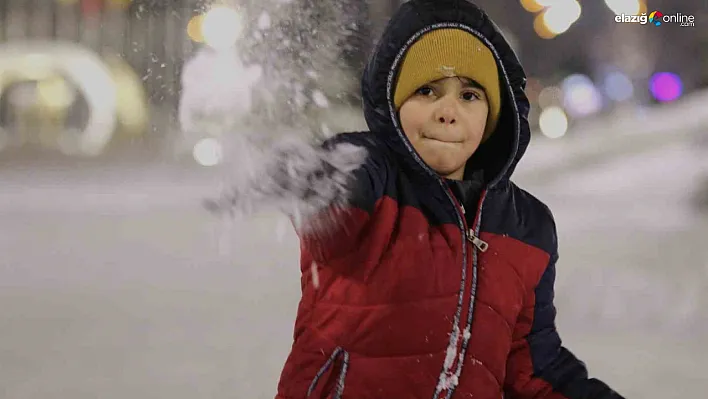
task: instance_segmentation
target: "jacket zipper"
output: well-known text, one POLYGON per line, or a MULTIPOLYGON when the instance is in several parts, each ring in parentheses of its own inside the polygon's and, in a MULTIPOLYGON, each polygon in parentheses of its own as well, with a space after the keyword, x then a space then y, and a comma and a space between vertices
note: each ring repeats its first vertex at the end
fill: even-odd
MULTIPOLYGON (((486 252, 488 248, 488 243, 484 241, 480 238, 476 236, 473 229, 468 229, 466 237, 468 241, 472 243, 476 248, 482 252, 486 252)), ((463 220, 466 212, 464 205, 460 204, 463 216, 463 220)))
POLYGON ((467 236, 467 240, 471 242, 478 250, 482 252, 486 252, 488 248, 488 243, 484 241, 480 238, 475 235, 473 230, 471 229, 470 229, 467 236))

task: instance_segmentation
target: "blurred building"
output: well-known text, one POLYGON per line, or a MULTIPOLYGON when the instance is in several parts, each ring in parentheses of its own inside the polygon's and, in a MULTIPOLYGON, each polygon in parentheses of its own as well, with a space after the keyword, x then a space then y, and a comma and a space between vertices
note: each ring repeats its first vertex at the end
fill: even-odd
MULTIPOLYGON (((115 97, 115 136, 111 138, 113 146, 120 145, 121 141, 139 141, 146 146, 158 146, 161 139, 174 127, 174 116, 178 102, 181 65, 194 46, 185 33, 186 23, 196 11, 192 1, 182 0, 0 0, 0 42, 6 50, 0 64, 5 71, 4 79, 0 80, 0 126, 5 126, 5 143, 16 144, 38 141, 51 147, 60 145, 50 139, 34 137, 42 134, 43 128, 59 130, 70 128, 80 131, 98 104, 88 104, 86 93, 76 89, 83 79, 80 71, 72 80, 66 68, 80 68, 77 61, 72 64, 70 58, 95 55, 96 60, 92 61, 108 71, 112 77, 115 97), (30 57, 34 54, 41 57, 32 59, 33 71, 22 71, 22 57, 30 57)), ((91 84, 87 81, 83 84, 90 88, 91 84)))
MULTIPOLYGON (((358 80, 365 62, 388 19, 402 1, 396 0, 339 1, 293 0, 287 2, 271 0, 0 0, 0 49, 5 49, 0 61, 0 148, 18 148, 26 142, 77 154, 77 141, 83 133, 86 145, 98 148, 108 138, 107 150, 131 143, 130 151, 145 150, 150 153, 170 147, 179 134, 177 119, 182 67, 196 49, 206 45, 200 35, 200 19, 215 3, 235 8, 248 15, 242 22, 245 33, 238 48, 245 58, 264 67, 266 76, 298 80, 294 85, 272 88, 277 95, 266 98, 260 108, 263 117, 292 126, 306 125, 321 116, 310 95, 300 108, 292 105, 302 89, 311 93, 320 87, 332 103, 355 107, 359 104, 358 80), (94 66, 77 72, 76 65, 65 60, 77 57, 94 66), (96 112, 102 97, 97 88, 102 87, 105 106, 114 108, 110 111, 96 112), (100 74, 109 75, 111 82, 96 83, 100 74), (258 33, 263 24, 269 25, 269 32, 258 33), (91 134, 82 131, 87 124, 93 126, 91 134), (41 53, 45 58, 26 58, 41 53), (32 49, 24 45, 31 41, 32 49)), ((531 120, 537 126, 545 107, 562 107, 562 122, 654 102, 649 86, 656 73, 667 72, 681 79, 681 95, 708 85, 708 6, 699 1, 632 0, 647 9, 696 15, 696 27, 654 26, 616 23, 608 1, 583 2, 564 0, 555 3, 571 4, 577 15, 560 33, 545 39, 538 33, 538 16, 549 11, 543 0, 476 0, 498 24, 519 54, 530 78, 528 88, 534 111, 531 120), (581 110, 575 113, 563 100, 563 87, 571 87, 579 100, 574 102, 581 110)), ((310 128, 319 129, 318 120, 310 128)))
MULTIPOLYGON (((79 53, 99 57, 103 66, 109 69, 115 83, 117 116, 115 135, 107 149, 121 147, 121 143, 131 143, 131 151, 147 148, 152 150, 169 148, 179 131, 176 115, 180 96, 181 73, 184 62, 200 47, 206 45, 201 37, 199 19, 213 4, 231 6, 250 14, 244 22, 246 30, 254 29, 260 11, 275 7, 274 3, 245 0, 219 2, 198 0, 0 0, 0 48, 10 49, 0 59, 0 65, 6 69, 15 68, 14 73, 5 73, 0 88, 0 127, 0 147, 17 148, 29 143, 65 150, 58 142, 57 133, 45 134, 43 130, 82 129, 93 112, 85 94, 57 63, 56 58, 69 59, 79 53), (22 59, 35 65, 42 60, 26 58, 39 53, 46 53, 44 72, 24 72, 22 59), (41 90, 49 84, 54 91, 41 90), (31 41, 33 48, 22 47, 31 41)), ((273 41, 246 35, 239 48, 252 62, 259 62, 273 69, 292 69, 291 73, 306 76, 308 65, 323 73, 336 72, 350 65, 355 69, 362 66, 371 41, 365 3, 353 2, 344 10, 338 2, 322 3, 306 0, 297 0, 288 5, 293 12, 281 19, 276 29, 291 37, 301 37, 302 48, 278 52, 273 41), (330 35, 326 32, 328 19, 340 18, 354 21, 350 29, 355 32, 345 47, 333 49, 339 42, 333 41, 323 50, 317 41, 330 35), (313 35, 312 26, 320 26, 320 33, 313 35)), ((339 97, 344 92, 354 93, 358 79, 349 71, 345 75, 334 74, 324 86, 336 86, 332 80, 343 81, 333 94, 339 97)), ((86 81, 84 87, 96 86, 86 81)))

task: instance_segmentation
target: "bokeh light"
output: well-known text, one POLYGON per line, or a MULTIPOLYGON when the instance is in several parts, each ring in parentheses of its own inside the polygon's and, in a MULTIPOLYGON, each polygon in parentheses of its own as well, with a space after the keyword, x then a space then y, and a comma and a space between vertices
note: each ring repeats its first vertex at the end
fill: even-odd
POLYGON ((204 42, 215 49, 226 49, 232 47, 242 34, 244 21, 242 15, 235 8, 220 6, 212 8, 205 14, 201 23, 201 34, 204 42))
POLYGON ((602 107, 602 98, 598 89, 589 77, 581 74, 576 74, 568 76, 563 82, 561 86, 563 94, 563 102, 565 109, 569 112, 571 116, 578 117, 588 116, 599 112, 602 107))
POLYGON ((606 96, 611 99, 619 102, 628 100, 633 96, 634 92, 633 84, 627 75, 619 71, 614 71, 607 74, 604 79, 603 88, 606 96))
POLYGON ((203 43, 204 39, 202 33, 202 28, 204 17, 203 13, 202 15, 198 15, 191 18, 187 26, 187 33, 190 39, 195 42, 199 43, 203 43))
POLYGON ((676 100, 682 95, 683 89, 683 85, 679 76, 673 73, 667 72, 661 72, 653 75, 650 80, 649 85, 650 92, 657 101, 664 102, 670 102, 676 100))
POLYGON ((566 114, 561 107, 553 106, 544 109, 541 113, 539 120, 539 126, 542 134, 550 138, 559 138, 564 136, 568 129, 568 119, 566 114))
POLYGON ((217 140, 213 138, 205 138, 197 142, 193 150, 193 157, 201 166, 214 166, 220 164, 223 158, 223 151, 221 143, 217 140))
POLYGON ((575 0, 559 0, 552 3, 554 4, 542 13, 543 20, 549 31, 556 35, 563 33, 569 29, 579 18, 582 10, 580 4, 575 0))
POLYGON ((538 78, 532 77, 528 77, 526 87, 526 92, 527 96, 532 103, 538 103, 540 94, 544 88, 543 84, 538 78))
POLYGON ((523 8, 529 12, 534 13, 536 13, 542 11, 544 7, 539 1, 533 0, 521 0, 521 4, 523 8))
POLYGON ((559 106, 562 102, 563 94, 561 88, 554 86, 547 86, 542 89, 539 94, 538 99, 539 106, 542 108, 553 106, 559 106))
POLYGON ((624 14, 629 15, 637 15, 641 13, 642 7, 642 1, 638 0, 605 0, 605 3, 610 10, 615 14, 618 15, 624 14))
POLYGON ((553 39, 556 35, 555 33, 551 32, 545 22, 543 13, 535 15, 537 16, 534 19, 533 26, 534 30, 539 37, 543 39, 553 39))

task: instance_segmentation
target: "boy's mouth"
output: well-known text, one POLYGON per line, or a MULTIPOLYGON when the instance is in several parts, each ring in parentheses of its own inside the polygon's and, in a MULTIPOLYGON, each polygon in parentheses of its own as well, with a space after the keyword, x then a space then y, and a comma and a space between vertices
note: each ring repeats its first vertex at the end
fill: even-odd
POLYGON ((435 137, 428 135, 424 134, 421 136, 425 139, 438 142, 450 144, 461 144, 463 140, 458 140, 444 139, 435 137))

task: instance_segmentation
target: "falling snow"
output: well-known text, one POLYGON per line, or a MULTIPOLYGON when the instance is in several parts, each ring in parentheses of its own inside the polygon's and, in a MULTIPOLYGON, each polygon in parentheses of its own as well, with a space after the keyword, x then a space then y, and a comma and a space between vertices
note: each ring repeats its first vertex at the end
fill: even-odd
POLYGON ((241 128, 252 110, 252 88, 261 77, 261 68, 257 65, 246 65, 235 52, 218 52, 207 49, 203 49, 185 63, 182 79, 182 89, 179 112, 179 119, 182 129, 186 132, 215 135, 241 128))
POLYGON ((267 12, 264 11, 260 16, 258 20, 257 25, 259 29, 264 30, 268 29, 271 25, 271 21, 270 16, 267 12))
POLYGON ((319 90, 315 90, 313 93, 313 100, 317 106, 322 107, 320 108, 325 108, 329 107, 329 102, 323 92, 319 90))

